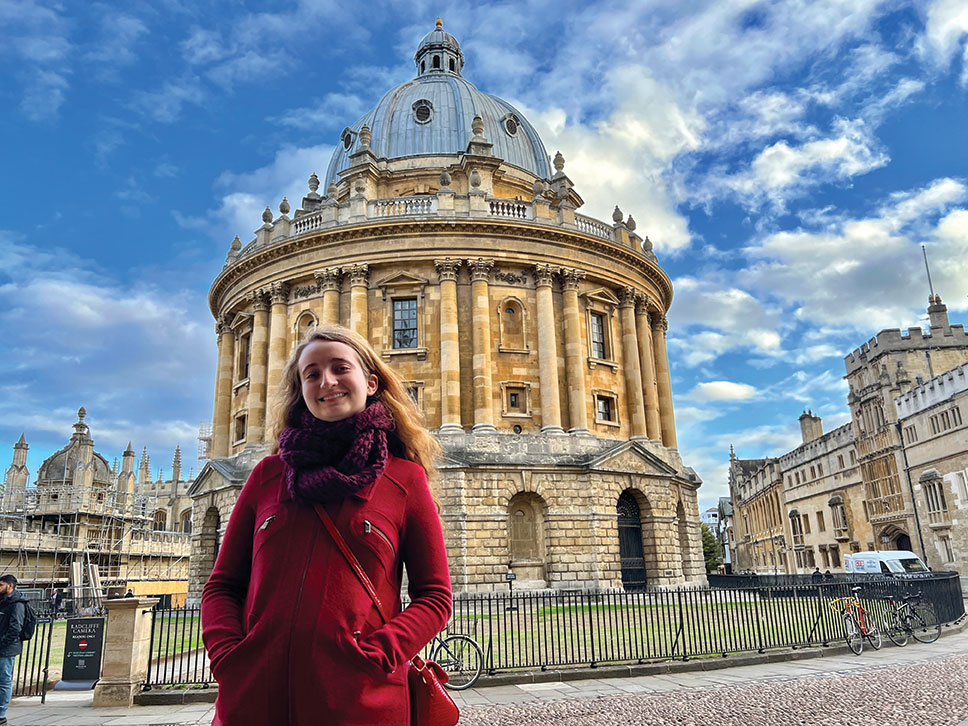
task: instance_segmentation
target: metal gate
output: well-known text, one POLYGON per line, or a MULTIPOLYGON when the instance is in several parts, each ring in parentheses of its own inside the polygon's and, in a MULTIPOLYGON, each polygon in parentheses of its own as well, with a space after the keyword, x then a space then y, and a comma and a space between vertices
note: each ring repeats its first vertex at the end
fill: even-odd
POLYGON ((632 494, 626 491, 620 496, 617 507, 618 517, 618 528, 623 589, 630 592, 645 590, 647 583, 647 578, 643 550, 640 510, 632 494))
MULTIPOLYGON (((41 702, 45 703, 46 697, 52 638, 54 627, 52 618, 38 616, 36 629, 32 639, 23 643, 23 651, 15 662, 13 677, 13 696, 41 696, 41 702)), ((38 602, 31 605, 37 611, 38 602)))

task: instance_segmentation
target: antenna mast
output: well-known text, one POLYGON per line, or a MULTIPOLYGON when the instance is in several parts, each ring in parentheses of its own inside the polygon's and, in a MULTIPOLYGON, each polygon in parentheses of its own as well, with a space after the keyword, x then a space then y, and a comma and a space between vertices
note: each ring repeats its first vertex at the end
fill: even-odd
POLYGON ((932 303, 935 296, 929 268, 925 245, 921 244, 929 285, 931 300, 932 303))

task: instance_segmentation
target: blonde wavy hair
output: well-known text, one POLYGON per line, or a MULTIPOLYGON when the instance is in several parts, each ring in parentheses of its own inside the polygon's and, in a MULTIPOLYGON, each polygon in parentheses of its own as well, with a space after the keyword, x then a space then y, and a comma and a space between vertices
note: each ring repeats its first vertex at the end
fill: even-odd
POLYGON ((372 397, 381 401, 390 413, 395 425, 394 433, 402 444, 406 458, 420 465, 431 479, 436 470, 434 462, 440 450, 438 443, 425 428, 423 417, 397 375, 381 358, 364 338, 352 330, 336 325, 324 325, 313 328, 296 348, 283 370, 279 388, 274 397, 271 435, 273 443, 272 453, 278 453, 278 436, 286 428, 294 424, 307 409, 302 394, 298 365, 300 357, 307 346, 316 341, 335 341, 349 346, 358 354, 365 376, 374 375, 378 378, 378 389, 372 397))

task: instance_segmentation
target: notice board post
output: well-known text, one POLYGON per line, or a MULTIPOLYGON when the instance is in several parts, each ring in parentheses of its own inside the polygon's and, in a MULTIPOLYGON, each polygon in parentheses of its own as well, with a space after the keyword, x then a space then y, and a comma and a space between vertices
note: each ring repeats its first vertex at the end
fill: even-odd
POLYGON ((104 604, 108 612, 103 665, 100 679, 94 689, 94 707, 129 707, 133 705, 135 696, 140 690, 146 677, 150 655, 150 644, 152 620, 152 609, 159 598, 132 597, 106 600, 104 604))

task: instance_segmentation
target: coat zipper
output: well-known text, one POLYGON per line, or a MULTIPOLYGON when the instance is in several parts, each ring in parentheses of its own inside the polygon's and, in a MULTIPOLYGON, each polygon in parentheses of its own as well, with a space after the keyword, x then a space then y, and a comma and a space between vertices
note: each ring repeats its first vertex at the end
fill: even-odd
POLYGON ((276 515, 270 515, 259 527, 257 531, 263 531, 276 519, 276 515))
POLYGON ((376 533, 379 537, 383 539, 390 548, 392 553, 395 555, 395 549, 389 537, 382 531, 368 520, 364 520, 363 522, 365 534, 376 533))

